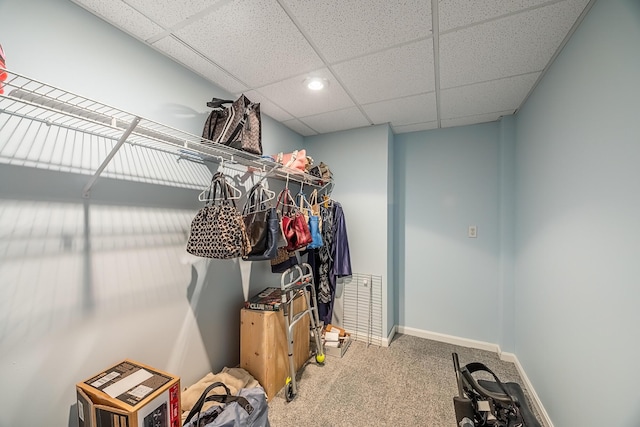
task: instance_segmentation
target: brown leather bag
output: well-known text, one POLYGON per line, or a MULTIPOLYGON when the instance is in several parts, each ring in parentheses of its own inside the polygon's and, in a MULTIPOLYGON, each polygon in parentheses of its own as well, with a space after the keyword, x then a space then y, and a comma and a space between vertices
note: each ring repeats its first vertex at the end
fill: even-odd
POLYGON ((232 148, 258 155, 262 155, 261 132, 261 123, 260 104, 251 102, 245 95, 242 95, 227 108, 222 108, 221 105, 232 101, 215 99, 207 105, 213 106, 215 109, 211 112, 206 121, 203 130, 202 137, 206 139, 203 143, 211 142, 223 144, 232 148))

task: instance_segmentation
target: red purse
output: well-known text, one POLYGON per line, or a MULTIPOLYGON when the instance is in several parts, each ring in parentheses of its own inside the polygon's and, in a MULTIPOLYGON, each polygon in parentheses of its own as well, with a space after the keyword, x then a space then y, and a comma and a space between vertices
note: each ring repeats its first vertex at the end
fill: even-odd
POLYGON ((305 247, 312 242, 312 236, 304 216, 299 210, 294 201, 287 187, 286 188, 280 192, 277 204, 282 215, 282 229, 287 243, 286 250, 293 251, 301 249, 305 247))

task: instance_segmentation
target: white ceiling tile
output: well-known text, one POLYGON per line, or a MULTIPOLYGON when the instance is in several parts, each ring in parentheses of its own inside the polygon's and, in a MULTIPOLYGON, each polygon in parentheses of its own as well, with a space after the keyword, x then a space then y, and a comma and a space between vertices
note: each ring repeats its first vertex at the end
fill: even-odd
POLYGON ((437 129, 438 125, 437 120, 432 122, 418 123, 409 125, 405 125, 393 126, 392 127, 394 134, 398 134, 412 132, 422 131, 426 130, 437 129))
POLYGON ((231 93, 239 93, 247 90, 247 87, 220 68, 192 50, 179 41, 172 37, 166 37, 152 44, 155 48, 199 74, 220 86, 231 93))
POLYGON ((349 129, 368 126, 368 122, 357 107, 353 107, 347 109, 329 112, 313 116, 301 118, 300 120, 311 128, 321 134, 349 129))
POLYGON ((507 15, 544 4, 549 2, 549 0, 484 0, 480 1, 458 0, 440 0, 438 4, 439 28, 441 33, 451 29, 465 26, 498 17, 507 15))
POLYGON ((98 0, 72 0, 76 3, 115 26, 141 40, 145 40, 158 33, 163 31, 163 28, 159 26, 124 2, 119 0, 106 1, 98 0))
POLYGON ((547 6, 443 35, 440 38, 440 46, 441 88, 447 88, 536 71, 543 70, 584 8, 584 0, 569 0, 547 6))
POLYGON ((221 66, 229 71, 250 87, 259 87, 322 67, 322 62, 277 2, 265 0, 237 0, 179 30, 175 34, 182 40, 189 44, 221 66))
POLYGON ((142 12, 149 18, 160 25, 166 27, 170 27, 190 17, 215 4, 220 2, 220 0, 196 0, 182 1, 178 2, 174 0, 125 0, 129 5, 137 10, 142 12))
POLYGON ((219 86, 230 97, 243 93, 261 105, 262 113, 286 124, 300 134, 309 135, 387 122, 398 133, 495 120, 497 115, 517 110, 579 17, 591 0, 440 0, 436 2, 425 0, 369 0, 365 2, 338 0, 192 0, 185 2, 165 0, 71 0, 219 86), (438 4, 439 42, 440 117, 437 118, 431 6, 438 4), (326 77, 330 83, 326 92, 309 92, 301 83, 311 75, 326 77))
MULTIPOLYGON (((293 116, 285 111, 281 108, 276 105, 267 98, 260 93, 254 90, 250 90, 243 93, 250 100, 255 103, 260 103, 261 114, 265 114, 269 116, 277 121, 281 122, 286 121, 293 119, 293 116)), ((240 96, 240 93, 236 93, 236 98, 240 96)))
POLYGON ((258 89, 260 93, 270 99, 287 112, 295 112, 297 117, 311 116, 333 110, 343 109, 354 105, 354 103, 344 90, 327 69, 321 69, 305 75, 301 75, 273 84, 258 89), (320 91, 311 91, 303 84, 305 79, 311 76, 315 77, 326 78, 329 82, 329 86, 320 91))
POLYGON ((441 119, 449 119, 495 112, 508 111, 512 112, 518 108, 536 81, 540 73, 534 73, 525 75, 513 77, 449 89, 442 90, 440 98, 441 114, 441 119))
POLYGON ((434 81, 433 44, 431 39, 429 39, 355 59, 335 65, 333 68, 341 80, 348 88, 357 101, 364 104, 411 95, 434 91, 435 87, 434 81))
POLYGON ((431 11, 430 2, 422 0, 405 0, 401 2, 385 0, 352 1, 336 0, 282 0, 303 30, 314 42, 322 54, 330 63, 380 50, 418 39, 431 36, 431 11))
POLYGON ((449 119, 441 120, 441 127, 444 128, 484 123, 496 121, 500 119, 501 117, 513 114, 513 109, 508 111, 496 112, 487 114, 483 114, 472 116, 449 119))
POLYGON ((363 105, 363 109, 368 116, 375 124, 390 123, 394 126, 399 126, 433 121, 437 120, 436 101, 435 92, 395 99, 371 104, 363 105))
POLYGON ((318 133, 297 119, 285 121, 284 120, 283 124, 294 131, 303 136, 308 136, 317 135, 318 133))

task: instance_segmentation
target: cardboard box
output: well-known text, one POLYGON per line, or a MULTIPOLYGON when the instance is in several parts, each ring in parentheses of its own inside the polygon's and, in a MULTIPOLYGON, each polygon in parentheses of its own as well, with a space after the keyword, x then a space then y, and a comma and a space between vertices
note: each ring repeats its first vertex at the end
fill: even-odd
POLYGON ((180 378, 140 363, 127 359, 76 385, 79 427, 181 427, 180 378))
POLYGON ((344 339, 340 339, 338 347, 327 346, 325 341, 324 345, 324 350, 326 355, 339 358, 343 357, 351 343, 352 339, 350 335, 346 334, 344 339))
MULTIPOLYGON (((248 371, 263 387, 269 401, 281 390, 290 374, 288 351, 287 335, 283 311, 270 311, 254 310, 243 308, 241 312, 240 367, 248 371)), ((305 314, 296 324, 293 329, 293 347, 294 369, 298 371, 310 356, 310 349, 309 314, 305 314)), ((306 300, 300 296, 293 301, 293 313, 300 313, 306 309, 306 300)))
POLYGON ((331 324, 328 324, 325 329, 326 332, 333 332, 337 331, 338 332, 340 337, 345 337, 347 334, 345 330, 339 327, 335 326, 331 324))

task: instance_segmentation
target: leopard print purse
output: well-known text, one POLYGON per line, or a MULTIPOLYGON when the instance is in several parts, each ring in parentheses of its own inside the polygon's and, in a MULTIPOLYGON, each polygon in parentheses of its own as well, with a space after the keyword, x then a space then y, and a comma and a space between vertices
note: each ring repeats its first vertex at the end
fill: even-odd
POLYGON ((186 251, 196 256, 218 259, 229 259, 246 256, 250 249, 250 243, 241 214, 237 209, 234 201, 230 196, 230 186, 222 173, 215 173, 209 191, 209 198, 206 206, 200 209, 192 221, 186 251))

